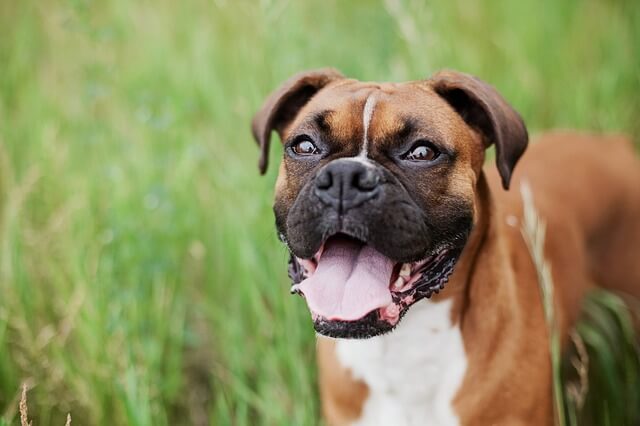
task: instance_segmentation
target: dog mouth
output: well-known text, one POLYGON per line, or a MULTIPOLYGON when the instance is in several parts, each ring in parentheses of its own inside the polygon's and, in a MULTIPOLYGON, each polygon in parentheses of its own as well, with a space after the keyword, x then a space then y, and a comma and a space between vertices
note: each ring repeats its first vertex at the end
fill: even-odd
POLYGON ((410 306, 422 298, 428 298, 444 289, 462 249, 447 246, 436 250, 418 261, 406 263, 395 262, 366 243, 343 234, 336 234, 327 239, 311 259, 302 259, 292 255, 289 266, 289 275, 293 283, 290 292, 301 295, 306 301, 316 330, 319 334, 337 338, 365 338, 389 332, 397 325, 410 306))

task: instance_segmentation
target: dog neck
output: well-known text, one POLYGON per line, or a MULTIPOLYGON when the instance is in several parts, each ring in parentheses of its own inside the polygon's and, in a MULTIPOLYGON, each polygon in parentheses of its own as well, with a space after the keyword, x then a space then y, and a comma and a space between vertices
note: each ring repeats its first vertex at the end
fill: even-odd
MULTIPOLYGON (((450 299, 452 303, 451 315, 453 324, 458 324, 462 330, 467 351, 473 346, 484 343, 476 341, 475 336, 493 336, 504 330, 504 320, 519 322, 522 315, 514 304, 518 291, 510 262, 512 249, 504 235, 510 233, 520 233, 518 223, 508 225, 505 221, 505 212, 500 211, 496 204, 484 172, 479 177, 476 189, 476 214, 477 220, 454 272, 444 291, 432 299, 436 302, 450 299), (491 312, 491 318, 501 318, 503 321, 497 322, 487 321, 487 312, 491 312), (505 272, 497 277, 490 272, 497 268, 505 272)), ((477 352, 479 348, 474 347, 473 351, 477 352)))
POLYGON ((474 273, 478 267, 480 250, 487 240, 495 237, 495 229, 498 225, 496 209, 485 174, 481 172, 476 185, 475 214, 477 219, 460 258, 457 263, 455 270, 442 293, 432 298, 434 302, 452 300, 452 321, 456 323, 460 322, 469 308, 474 273))
POLYGON ((489 419, 502 409, 491 401, 494 394, 485 392, 487 388, 497 388, 519 372, 520 364, 513 359, 534 359, 533 353, 548 363, 545 347, 533 342, 546 342, 547 338, 538 287, 534 281, 516 280, 515 268, 526 276, 536 277, 520 232, 519 215, 515 210, 507 211, 500 210, 501 203, 496 203, 485 176, 480 176, 477 189, 479 220, 471 236, 451 287, 450 297, 453 301, 452 320, 460 329, 467 363, 465 375, 453 404, 461 424, 474 423, 473 413, 483 412, 489 419), (514 353, 514 347, 522 348, 522 354, 514 353), (488 378, 481 383, 476 379, 482 376, 488 378))

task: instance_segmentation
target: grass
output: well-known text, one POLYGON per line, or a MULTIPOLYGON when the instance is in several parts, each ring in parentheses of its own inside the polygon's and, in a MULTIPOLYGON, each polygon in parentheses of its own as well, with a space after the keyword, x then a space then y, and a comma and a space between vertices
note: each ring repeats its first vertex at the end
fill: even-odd
MULTIPOLYGON (((270 208, 276 166, 262 179, 257 174, 258 153, 249 133, 249 120, 266 94, 290 74, 307 68, 331 65, 354 77, 372 80, 420 79, 445 66, 473 73, 492 83, 516 106, 534 132, 555 126, 640 133, 640 10, 633 0, 525 0, 517 2, 448 0, 364 2, 259 0, 168 1, 23 0, 0 2, 0 417, 5 424, 16 424, 22 383, 30 384, 29 413, 34 425, 63 424, 70 411, 75 424, 177 425, 182 424, 316 424, 318 415, 312 327, 303 303, 288 296, 285 251, 276 240, 270 208)), ((272 159, 282 152, 274 143, 272 159)))
MULTIPOLYGON (((583 319, 578 325, 576 331, 583 341, 590 364, 587 381, 589 389, 580 405, 576 403, 576 399, 572 397, 572 392, 566 392, 566 403, 568 412, 574 420, 572 425, 637 425, 640 421, 640 343, 634 324, 637 324, 639 309, 638 301, 600 290, 590 295, 586 301, 583 310, 583 319)), ((562 375, 570 387, 573 374, 570 370, 562 375)))

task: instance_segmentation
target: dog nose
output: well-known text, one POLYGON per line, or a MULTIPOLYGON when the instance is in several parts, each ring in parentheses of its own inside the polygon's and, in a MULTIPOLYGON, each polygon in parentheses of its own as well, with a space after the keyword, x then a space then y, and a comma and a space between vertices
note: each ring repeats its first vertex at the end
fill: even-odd
POLYGON ((345 159, 339 159, 331 162, 321 169, 315 180, 315 193, 324 203, 331 206, 340 212, 342 212, 358 206, 377 195, 379 187, 379 175, 376 170, 375 166, 358 161, 345 159))

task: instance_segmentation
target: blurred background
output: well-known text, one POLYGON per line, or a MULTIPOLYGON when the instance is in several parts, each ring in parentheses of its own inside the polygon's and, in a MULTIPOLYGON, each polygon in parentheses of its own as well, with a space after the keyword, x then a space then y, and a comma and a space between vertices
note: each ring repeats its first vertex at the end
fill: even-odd
MULTIPOLYGON (((29 386, 29 412, 36 425, 63 424, 68 411, 77 425, 317 424, 318 415, 313 330, 303 300, 289 296, 286 272, 287 254, 275 237, 271 207, 277 160, 264 178, 257 171, 258 151, 249 133, 250 119, 266 95, 291 74, 308 68, 330 66, 359 79, 396 81, 425 78, 442 67, 473 73, 494 85, 522 114, 532 133, 555 127, 628 132, 636 138, 640 135, 640 7, 637 0, 401 1, 186 0, 178 1, 5 0, 0 2, 0 416, 8 424, 16 423, 21 384, 29 386)), ((281 146, 274 142, 272 159, 281 156, 281 146)))

